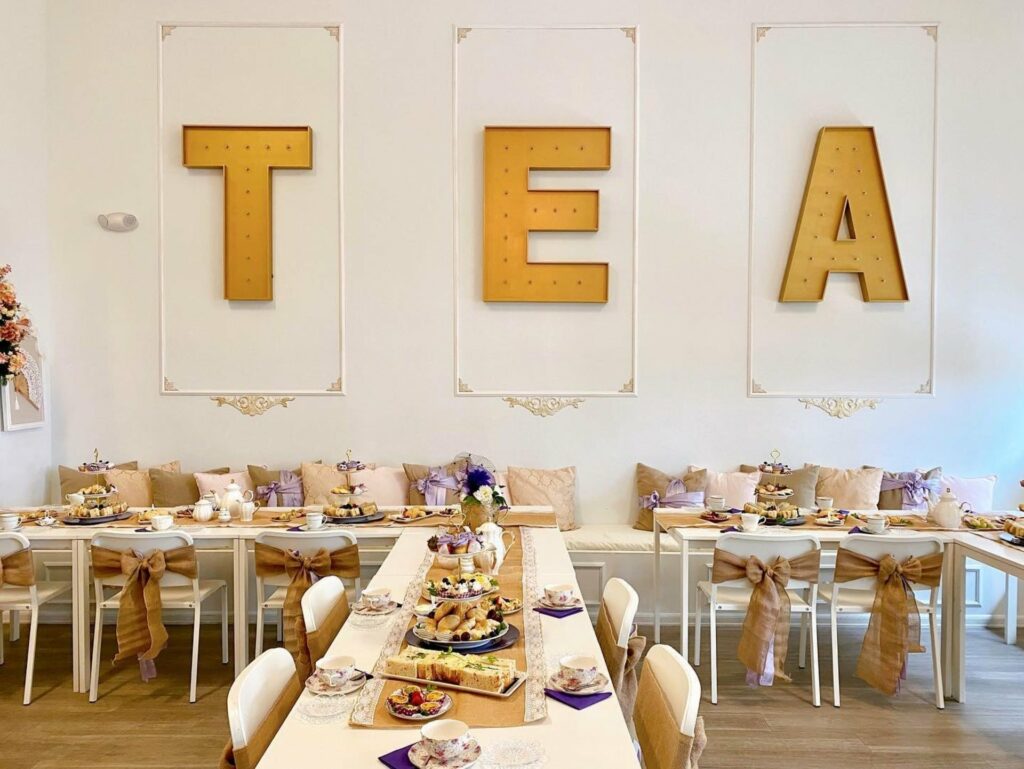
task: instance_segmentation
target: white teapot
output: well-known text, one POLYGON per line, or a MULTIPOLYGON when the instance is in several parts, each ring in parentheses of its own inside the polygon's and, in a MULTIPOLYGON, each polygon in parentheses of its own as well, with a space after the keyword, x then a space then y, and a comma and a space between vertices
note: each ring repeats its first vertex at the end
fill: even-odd
POLYGON ((494 557, 493 574, 497 573, 503 561, 508 550, 516 540, 514 532, 504 530, 497 524, 493 522, 484 522, 475 532, 481 539, 484 549, 494 548, 494 557), (506 547, 504 536, 509 535, 511 539, 506 547))
POLYGON ((955 529, 960 527, 962 520, 962 506, 957 497, 948 488, 940 497, 938 503, 930 506, 929 511, 929 517, 942 528, 955 529))
POLYGON ((246 502, 252 502, 254 498, 254 494, 252 490, 247 490, 243 492, 239 484, 231 481, 226 487, 219 499, 219 506, 223 509, 227 509, 230 513, 232 517, 239 517, 242 504, 246 502))

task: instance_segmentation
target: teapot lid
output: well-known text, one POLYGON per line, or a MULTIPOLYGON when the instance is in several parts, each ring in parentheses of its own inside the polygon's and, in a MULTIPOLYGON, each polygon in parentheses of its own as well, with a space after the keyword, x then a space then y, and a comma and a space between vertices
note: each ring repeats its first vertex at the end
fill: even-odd
POLYGON ((940 499, 947 499, 956 500, 958 499, 951 489, 947 487, 944 492, 940 495, 940 499))

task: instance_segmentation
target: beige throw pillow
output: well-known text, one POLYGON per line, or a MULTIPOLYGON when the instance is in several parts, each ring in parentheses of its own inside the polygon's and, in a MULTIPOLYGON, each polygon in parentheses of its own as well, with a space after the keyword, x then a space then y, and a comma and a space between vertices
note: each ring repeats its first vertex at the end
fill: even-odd
MULTIPOLYGON (((656 490, 661 496, 665 494, 669 484, 675 477, 651 467, 638 463, 636 472, 637 516, 633 528, 638 530, 653 531, 653 511, 643 507, 641 500, 656 490)), ((687 473, 679 477, 683 482, 687 492, 705 492, 707 477, 707 471, 703 469, 687 473)))
MULTIPOLYGON (((66 504, 66 495, 77 492, 89 486, 104 483, 104 474, 83 472, 71 467, 59 466, 58 471, 61 497, 60 504, 66 504)), ((127 469, 134 470, 138 468, 137 460, 116 465, 113 469, 127 469)))
MULTIPOLYGON (((330 489, 348 483, 348 474, 337 469, 335 465, 328 465, 317 463, 302 463, 301 471, 304 499, 304 505, 322 505, 331 503, 330 489)), ((356 474, 354 471, 352 481, 357 484, 356 474)))
MULTIPOLYGON (((903 508, 903 488, 897 488, 879 491, 878 510, 896 510, 911 509, 925 512, 928 508, 928 500, 938 496, 925 492, 925 502, 915 508, 903 508)), ((924 480, 929 481, 941 479, 942 475, 942 467, 937 467, 927 471, 920 471, 924 480)), ((898 472, 883 471, 883 481, 897 478, 898 472)))
MULTIPOLYGON (((413 505, 422 505, 426 504, 425 496, 415 486, 415 482, 428 476, 431 468, 436 466, 403 464, 409 485, 409 503, 413 505)), ((458 489, 450 489, 446 491, 444 505, 454 505, 460 502, 458 489)), ((458 464, 452 463, 445 466, 441 466, 442 474, 454 476, 456 471, 460 469, 458 464)))
MULTIPOLYGON (((152 491, 153 504, 157 507, 180 507, 194 504, 200 497, 198 485, 193 474, 154 468, 149 468, 149 475, 152 491)), ((227 466, 204 471, 208 474, 222 474, 231 471, 227 466)))
POLYGON ((821 467, 819 471, 816 495, 831 497, 836 508, 851 510, 877 510, 883 470, 878 468, 844 469, 821 467))
POLYGON ((509 467, 506 474, 511 505, 548 505, 553 506, 559 530, 566 531, 578 528, 575 519, 576 497, 576 468, 572 466, 553 470, 509 467))
MULTIPOLYGON (((148 470, 114 468, 104 474, 107 483, 117 487, 119 500, 131 507, 148 507, 154 504, 150 476, 148 470)), ((155 469, 170 472, 180 472, 180 462, 174 461, 154 467, 155 469)))
POLYGON ((238 485, 243 494, 247 491, 253 492, 254 497, 255 491, 252 480, 247 472, 229 472, 227 473, 195 473, 194 477, 197 484, 200 497, 212 492, 219 498, 225 492, 228 485, 234 483, 238 485))

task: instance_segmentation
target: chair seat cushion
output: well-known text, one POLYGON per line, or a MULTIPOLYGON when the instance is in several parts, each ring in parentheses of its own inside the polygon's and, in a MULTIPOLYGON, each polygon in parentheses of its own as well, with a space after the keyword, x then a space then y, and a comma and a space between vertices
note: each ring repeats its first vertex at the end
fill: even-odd
MULTIPOLYGON (((748 605, 752 594, 752 589, 734 586, 719 585, 716 594, 716 606, 723 608, 731 608, 742 609, 748 605)), ((791 602, 791 606, 794 611, 809 609, 809 604, 802 596, 800 591, 789 590, 788 592, 791 602)), ((698 582, 697 589, 706 596, 710 597, 712 582, 702 580, 698 582)))
MULTIPOLYGON (((191 606, 193 601, 193 591, 191 585, 181 585, 167 586, 161 585, 161 602, 165 608, 173 608, 187 605, 191 606)), ((203 601, 218 590, 227 586, 223 580, 199 580, 199 600, 203 601)), ((112 608, 120 606, 121 590, 103 601, 104 608, 112 608)))
MULTIPOLYGON (((875 590, 865 589, 841 588, 839 595, 839 603, 836 611, 843 613, 870 613, 873 605, 875 594, 875 590)), ((819 596, 823 602, 831 603, 833 583, 819 585, 819 596)), ((930 609, 929 604, 917 600, 918 612, 928 612, 930 609)))
MULTIPOLYGON (((588 524, 571 531, 563 531, 563 537, 568 551, 654 553, 653 532, 637 530, 628 524, 588 524)), ((663 552, 679 552, 679 545, 667 533, 661 533, 661 547, 663 552)))
MULTIPOLYGON (((0 610, 23 609, 27 610, 31 605, 30 589, 26 587, 6 586, 0 589, 0 610)), ((47 582, 36 583, 37 603, 42 604, 71 589, 71 583, 47 582)))

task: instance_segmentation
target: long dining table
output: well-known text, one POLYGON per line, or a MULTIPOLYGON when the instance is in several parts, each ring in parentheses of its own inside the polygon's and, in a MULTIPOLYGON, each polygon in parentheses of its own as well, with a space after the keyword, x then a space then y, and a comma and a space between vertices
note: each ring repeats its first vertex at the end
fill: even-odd
MULTIPOLYGON (((547 717, 514 726, 470 729, 482 746, 485 766, 492 750, 521 751, 543 755, 546 766, 565 767, 577 764, 607 769, 637 766, 636 752, 615 695, 580 712, 547 697, 547 717)), ((304 691, 258 765, 258 769, 281 769, 321 763, 329 755, 340 765, 363 766, 379 765, 376 758, 417 741, 418 730, 404 727, 396 719, 394 729, 350 725, 349 711, 325 718, 316 716, 316 696, 304 691)), ((603 672, 607 674, 589 614, 584 612, 560 619, 539 615, 545 664, 528 671, 531 678, 543 677, 557 669, 557 659, 568 654, 588 654, 598 659, 603 672)), ((405 596, 413 580, 420 580, 419 568, 425 556, 429 529, 410 529, 403 532, 368 587, 390 589, 395 596, 405 596)), ((352 655, 360 669, 374 672, 393 623, 403 621, 396 612, 396 619, 369 625, 353 614, 333 641, 327 655, 352 655)), ((561 533, 555 528, 530 528, 533 549, 533 584, 568 583, 580 591, 561 533)), ((384 694, 402 686, 401 681, 385 681, 384 694)), ((534 596, 524 595, 524 612, 530 611, 534 596)))
MULTIPOLYGON (((945 697, 958 702, 966 701, 965 657, 966 651, 966 559, 970 558, 1020 578, 1024 578, 1024 549, 999 541, 999 531, 953 530, 929 528, 918 531, 911 529, 912 533, 932 534, 943 542, 945 555, 941 585, 940 618, 944 689, 945 697)), ((689 628, 693 590, 690 571, 693 561, 710 559, 716 542, 723 532, 723 526, 694 520, 681 525, 681 513, 700 512, 674 508, 657 508, 653 511, 654 547, 653 582, 654 592, 654 642, 659 643, 661 622, 662 545, 661 533, 665 532, 678 544, 680 604, 680 622, 685 631, 680 633, 679 652, 687 659, 689 652, 689 628)), ((821 543, 823 552, 833 554, 850 531, 844 528, 829 528, 807 524, 799 527, 760 526, 757 532, 778 535, 797 532, 814 534, 821 543)), ((885 536, 898 537, 903 535, 903 530, 890 530, 885 536)), ((849 511, 854 515, 878 511, 849 511)), ((900 511, 882 511, 896 514, 900 511)))

